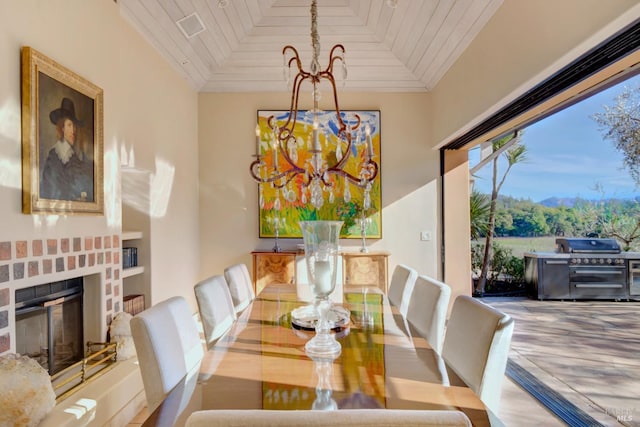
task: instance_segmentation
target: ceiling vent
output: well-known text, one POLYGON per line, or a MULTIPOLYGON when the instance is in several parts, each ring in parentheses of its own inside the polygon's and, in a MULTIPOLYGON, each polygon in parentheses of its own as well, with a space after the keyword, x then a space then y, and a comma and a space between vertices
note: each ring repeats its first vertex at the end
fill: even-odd
POLYGON ((176 23, 186 38, 190 39, 191 38, 205 30, 205 26, 200 18, 196 12, 192 13, 192 14, 180 19, 176 23))

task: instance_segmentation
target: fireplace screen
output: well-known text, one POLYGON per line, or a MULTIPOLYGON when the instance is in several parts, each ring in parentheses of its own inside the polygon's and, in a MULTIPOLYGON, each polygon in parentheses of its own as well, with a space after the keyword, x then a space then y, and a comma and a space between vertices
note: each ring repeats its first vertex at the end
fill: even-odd
POLYGON ((76 278, 68 280, 16 290, 16 344, 17 352, 35 359, 52 375, 82 359, 83 353, 83 278, 76 278))

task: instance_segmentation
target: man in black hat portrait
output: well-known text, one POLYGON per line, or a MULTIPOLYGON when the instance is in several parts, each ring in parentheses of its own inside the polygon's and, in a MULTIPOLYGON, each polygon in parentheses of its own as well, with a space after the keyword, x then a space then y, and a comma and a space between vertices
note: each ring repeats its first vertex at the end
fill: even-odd
POLYGON ((76 117, 74 104, 72 100, 66 97, 62 99, 60 108, 52 110, 49 115, 50 120, 56 127, 57 141, 50 150, 44 166, 40 188, 40 197, 47 199, 75 201, 93 201, 93 166, 91 161, 80 158, 77 151, 76 143, 78 136, 78 127, 82 126, 82 122, 76 117))

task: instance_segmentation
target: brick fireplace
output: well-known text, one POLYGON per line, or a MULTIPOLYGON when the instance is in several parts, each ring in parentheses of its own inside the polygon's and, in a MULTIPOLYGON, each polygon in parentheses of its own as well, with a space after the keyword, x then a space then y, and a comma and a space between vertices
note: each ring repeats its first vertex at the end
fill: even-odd
POLYGON ((121 252, 119 235, 107 235, 103 236, 75 236, 45 239, 6 241, 0 242, 0 354, 15 352, 15 290, 74 277, 85 277, 85 313, 92 313, 85 317, 85 334, 84 341, 105 341, 110 320, 122 309, 122 299, 120 271, 121 252))
MULTIPOLYGON (((84 341, 105 341, 112 318, 123 309, 121 266, 121 235, 73 236, 44 239, 0 241, 0 354, 16 353, 16 339, 15 290, 78 277, 83 277, 84 301, 84 341)), ((51 413, 41 422, 40 427, 74 427, 87 424, 90 420, 97 425, 125 426, 145 405, 145 397, 136 358, 115 363, 113 368, 95 380, 91 380, 77 391, 58 403, 51 413), (86 402, 92 403, 88 408, 86 402)))

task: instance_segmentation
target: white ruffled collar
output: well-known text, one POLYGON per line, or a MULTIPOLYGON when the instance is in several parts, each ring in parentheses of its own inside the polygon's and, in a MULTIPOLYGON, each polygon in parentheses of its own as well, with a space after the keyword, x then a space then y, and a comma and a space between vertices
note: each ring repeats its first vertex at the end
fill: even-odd
POLYGON ((74 153, 73 149, 67 141, 63 139, 58 141, 54 146, 56 153, 63 164, 67 164, 74 153))

